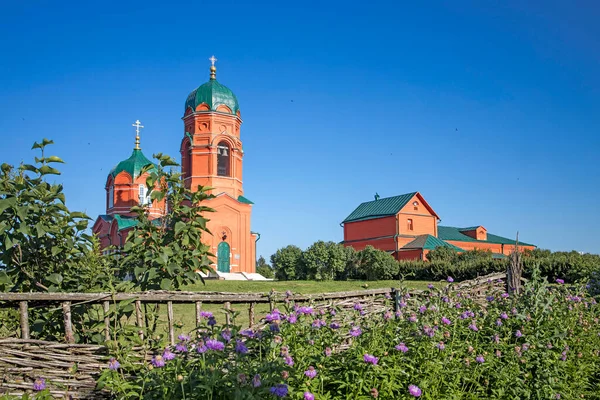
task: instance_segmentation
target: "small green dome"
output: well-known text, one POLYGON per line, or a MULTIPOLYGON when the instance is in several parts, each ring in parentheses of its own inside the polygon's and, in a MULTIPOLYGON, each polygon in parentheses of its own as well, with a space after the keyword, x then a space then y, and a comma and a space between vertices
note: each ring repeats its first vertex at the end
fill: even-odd
POLYGON ((209 81, 200 86, 189 94, 186 101, 184 112, 190 107, 195 111, 197 106, 203 103, 206 103, 211 111, 215 111, 220 105, 224 105, 228 107, 232 110, 232 114, 236 114, 239 110, 239 106, 237 98, 231 90, 225 86, 219 83, 216 79, 211 77, 209 81))
POLYGON ((147 158, 145 156, 140 149, 134 149, 132 155, 128 159, 124 160, 119 163, 111 170, 110 175, 114 178, 120 173, 124 171, 128 173, 132 178, 134 180, 141 175, 140 173, 143 168, 148 165, 152 165, 150 171, 155 170, 155 164, 153 163, 147 158))

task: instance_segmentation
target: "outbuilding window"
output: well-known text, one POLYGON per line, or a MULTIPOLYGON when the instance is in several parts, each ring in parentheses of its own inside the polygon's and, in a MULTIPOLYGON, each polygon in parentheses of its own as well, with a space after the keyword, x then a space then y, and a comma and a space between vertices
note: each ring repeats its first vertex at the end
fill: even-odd
POLYGON ((407 219, 407 227, 409 231, 413 231, 414 227, 413 224, 413 220, 411 219, 407 219))

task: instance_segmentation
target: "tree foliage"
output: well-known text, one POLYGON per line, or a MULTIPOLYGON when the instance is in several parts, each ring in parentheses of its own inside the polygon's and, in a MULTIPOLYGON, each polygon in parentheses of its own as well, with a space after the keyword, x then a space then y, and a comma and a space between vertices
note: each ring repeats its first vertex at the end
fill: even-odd
POLYGON ((302 250, 298 247, 293 245, 289 245, 277 250, 275 254, 272 255, 270 261, 275 273, 275 277, 279 280, 295 280, 306 279, 306 275, 303 267, 302 256, 302 250))
POLYGON ((345 270, 347 259, 347 255, 342 246, 333 242, 317 241, 301 254, 306 274, 306 279, 315 280, 333 280, 345 270))
POLYGON ((155 157, 158 161, 158 166, 150 171, 148 167, 141 172, 149 171, 147 185, 152 200, 160 201, 167 199, 168 209, 166 215, 158 219, 150 219, 147 205, 142 205, 131 208, 137 214, 137 225, 129 232, 123 251, 123 256, 119 261, 120 270, 130 275, 135 286, 142 290, 176 290, 187 284, 193 283, 202 278, 199 272, 211 272, 212 255, 209 246, 201 241, 203 235, 212 233, 207 229, 208 219, 203 215, 214 210, 200 203, 215 196, 207 193, 209 188, 198 186, 196 192, 186 188, 179 172, 174 172, 171 167, 179 165, 170 157, 159 153, 155 157))
POLYGON ((265 258, 261 255, 257 261, 256 264, 256 271, 259 275, 260 274, 266 278, 270 279, 274 278, 275 275, 272 267, 266 262, 265 258))
POLYGON ((112 277, 108 267, 95 252, 95 240, 85 232, 88 226, 89 217, 82 212, 70 211, 67 207, 62 185, 48 182, 47 177, 61 175, 55 164, 64 163, 60 157, 46 155, 46 148, 54 142, 44 138, 40 143, 35 142, 32 148, 40 151, 41 157, 35 157, 35 162, 31 164, 22 164, 17 168, 5 163, 0 166, 0 290, 25 291, 86 291, 103 286, 112 277))

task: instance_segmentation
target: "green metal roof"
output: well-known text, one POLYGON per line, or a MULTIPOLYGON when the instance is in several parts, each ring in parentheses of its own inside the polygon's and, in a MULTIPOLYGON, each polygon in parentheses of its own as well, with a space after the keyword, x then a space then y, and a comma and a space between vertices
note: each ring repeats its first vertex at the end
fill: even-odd
POLYGON ((239 202, 247 204, 255 204, 252 201, 245 197, 241 195, 239 195, 237 199, 239 202))
POLYGON ((114 179, 119 173, 124 171, 131 175, 134 180, 139 176, 141 171, 145 166, 149 165, 156 166, 147 158, 146 158, 140 149, 134 149, 132 155, 127 159, 119 163, 112 169, 110 173, 114 179))
MULTIPOLYGON (((506 244, 515 245, 515 240, 510 239, 493 234, 487 233, 487 240, 477 240, 460 232, 469 229, 444 226, 438 226, 438 238, 446 241, 450 240, 453 241, 476 242, 483 243, 506 244)), ((520 245, 527 246, 536 246, 534 245, 523 242, 519 242, 520 245)))
POLYGON ((492 253, 492 258, 495 259, 506 259, 507 257, 506 255, 498 253, 492 253))
POLYGON ((118 229, 119 231, 130 228, 136 226, 138 222, 136 218, 132 217, 122 216, 118 214, 114 214, 116 215, 112 215, 117 222, 118 229))
POLYGON ((417 192, 414 192, 392 197, 382 198, 360 204, 342 223, 358 221, 395 215, 417 194, 417 192))
POLYGON ((464 252, 465 250, 453 245, 446 242, 429 234, 419 236, 412 241, 403 246, 402 249, 422 249, 433 250, 438 247, 447 247, 452 249, 458 252, 464 252))
POLYGON ((225 105, 231 109, 233 114, 237 113, 239 109, 239 106, 237 98, 231 90, 225 86, 221 84, 215 79, 212 79, 200 86, 189 94, 186 101, 184 112, 189 106, 195 111, 197 106, 203 103, 207 104, 211 111, 216 111, 217 107, 221 105, 225 105))

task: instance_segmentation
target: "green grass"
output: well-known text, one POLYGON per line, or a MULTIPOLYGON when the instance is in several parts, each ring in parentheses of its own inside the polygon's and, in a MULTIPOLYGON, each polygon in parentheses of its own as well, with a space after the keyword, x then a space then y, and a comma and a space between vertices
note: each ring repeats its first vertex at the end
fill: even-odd
MULTIPOLYGON (((225 292, 248 293, 265 293, 269 292, 273 289, 278 292, 284 292, 289 290, 296 294, 308 294, 332 292, 351 291, 365 289, 372 289, 398 287, 402 284, 400 281, 387 280, 377 281, 273 281, 236 281, 214 280, 206 280, 204 284, 200 283, 188 286, 182 289, 183 290, 202 292, 225 292)), ((409 288, 414 289, 425 289, 429 283, 437 283, 425 281, 405 281, 404 285, 409 288)))
MULTIPOLYGON (((200 283, 183 287, 183 291, 206 292, 264 293, 269 293, 273 289, 278 292, 291 291, 295 294, 308 294, 349 291, 384 288, 401 287, 401 281, 322 281, 245 281, 206 280, 205 284, 200 283)), ((191 304, 174 304, 174 318, 176 326, 176 334, 191 331, 195 325, 195 307, 191 304)), ((245 327, 249 326, 249 304, 232 304, 232 309, 240 313, 234 324, 245 327)), ((202 304, 202 310, 213 312, 219 324, 225 323, 224 305, 220 304, 202 304)), ((425 289, 430 282, 436 285, 445 285, 446 283, 423 281, 404 281, 404 286, 411 289, 425 289)), ((257 304, 255 308, 255 323, 269 311, 269 304, 257 304)), ((166 306, 161 306, 160 317, 166 332, 166 306)))

